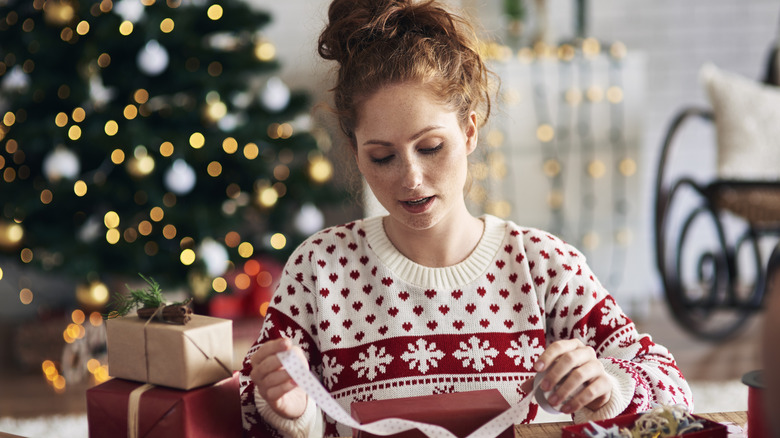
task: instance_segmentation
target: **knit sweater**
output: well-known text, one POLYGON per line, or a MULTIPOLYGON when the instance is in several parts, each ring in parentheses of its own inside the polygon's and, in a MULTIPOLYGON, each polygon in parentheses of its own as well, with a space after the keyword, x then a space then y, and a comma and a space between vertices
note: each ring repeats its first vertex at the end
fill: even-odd
MULTIPOLYGON (((577 338, 594 349, 614 387, 609 402, 596 412, 584 407, 573 415, 575 421, 609 418, 624 413, 642 412, 657 404, 687 404, 692 408, 691 392, 669 351, 638 330, 596 278, 579 251, 549 233, 484 215, 485 230, 478 245, 466 260, 451 267, 433 268, 417 264, 398 252, 385 234, 381 216, 324 229, 301 244, 290 257, 270 305, 260 335, 246 356, 240 378, 243 424, 248 436, 351 436, 351 430, 324 415, 310 398, 304 415, 292 421, 278 415, 266 405, 249 376, 252 369, 249 359, 263 341, 286 336, 303 349, 311 368, 338 403, 347 411, 353 402, 497 388, 511 405, 526 396, 520 384, 536 375, 532 366, 547 345, 557 340, 577 338)), ((519 424, 533 421, 539 406, 532 402, 519 424)))

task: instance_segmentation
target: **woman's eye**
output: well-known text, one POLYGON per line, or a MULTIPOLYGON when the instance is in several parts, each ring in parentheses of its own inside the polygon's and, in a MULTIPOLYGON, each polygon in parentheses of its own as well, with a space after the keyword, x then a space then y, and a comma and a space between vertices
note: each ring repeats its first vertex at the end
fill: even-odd
POLYGON ((424 148, 419 150, 421 153, 426 154, 434 154, 440 151, 443 147, 443 143, 440 144, 432 148, 424 148))
POLYGON ((373 163, 380 164, 388 163, 393 157, 393 155, 389 155, 384 157, 378 158, 371 158, 371 160, 373 163))

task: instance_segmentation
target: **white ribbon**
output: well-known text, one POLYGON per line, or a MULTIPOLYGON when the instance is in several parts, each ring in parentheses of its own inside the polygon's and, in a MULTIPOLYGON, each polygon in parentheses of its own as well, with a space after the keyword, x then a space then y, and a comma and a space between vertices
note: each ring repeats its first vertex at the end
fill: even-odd
MULTIPOLYGON (((418 429, 430 438, 459 438, 441 426, 397 418, 388 418, 365 424, 360 424, 336 402, 327 390, 311 372, 303 361, 294 354, 291 349, 277 354, 283 366, 292 378, 316 403, 318 407, 336 421, 347 426, 379 436, 386 436, 414 429, 418 429)), ((494 438, 508 428, 513 427, 517 418, 524 414, 534 394, 538 396, 543 394, 541 390, 537 391, 542 379, 535 379, 533 390, 517 404, 497 416, 470 434, 465 438, 494 438)), ((544 398, 544 403, 547 407, 537 400, 544 410, 552 409, 544 398)))

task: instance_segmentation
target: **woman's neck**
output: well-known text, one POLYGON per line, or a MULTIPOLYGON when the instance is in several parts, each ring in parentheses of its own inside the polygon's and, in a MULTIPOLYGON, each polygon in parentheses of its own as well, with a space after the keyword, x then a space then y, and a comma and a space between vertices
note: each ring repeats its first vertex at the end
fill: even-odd
POLYGON ((458 214, 453 214, 446 220, 439 223, 430 228, 422 230, 411 229, 395 221, 389 216, 384 218, 383 225, 388 238, 395 248, 407 258, 418 264, 428 267, 446 267, 455 265, 466 259, 478 245, 484 231, 484 221, 469 214, 464 205, 464 211, 458 214))

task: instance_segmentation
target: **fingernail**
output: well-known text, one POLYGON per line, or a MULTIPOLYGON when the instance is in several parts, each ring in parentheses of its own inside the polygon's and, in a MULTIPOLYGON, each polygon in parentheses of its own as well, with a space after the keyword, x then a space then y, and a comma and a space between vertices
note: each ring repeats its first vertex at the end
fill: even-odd
POLYGON ((548 392, 551 388, 551 384, 549 382, 545 381, 543 381, 541 385, 541 389, 546 392, 547 390, 548 392))
POLYGON ((568 405, 564 405, 559 411, 565 414, 568 414, 572 412, 571 406, 567 404, 568 405))
POLYGON ((538 372, 543 370, 545 365, 543 362, 536 362, 534 365, 534 369, 538 372))
POLYGON ((557 405, 559 401, 559 397, 556 395, 552 395, 546 399, 551 406, 555 406, 557 405))

